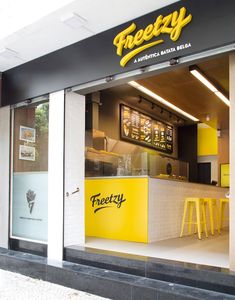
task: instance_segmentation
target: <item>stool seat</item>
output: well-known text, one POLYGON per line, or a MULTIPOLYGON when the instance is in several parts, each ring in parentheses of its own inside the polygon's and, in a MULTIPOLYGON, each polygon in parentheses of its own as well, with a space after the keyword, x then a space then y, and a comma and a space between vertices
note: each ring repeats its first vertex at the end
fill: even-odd
POLYGON ((184 236, 183 235, 185 224, 188 224, 188 233, 191 234, 191 225, 194 224, 197 226, 198 238, 201 239, 202 227, 203 225, 206 237, 208 237, 207 230, 206 221, 205 210, 204 199, 202 198, 187 197, 189 198, 185 198, 184 205, 184 209, 182 221, 181 232, 180 237, 184 236), (196 220, 194 223, 192 219, 193 215, 193 209, 195 209, 196 213, 196 220), (188 212, 188 221, 186 221, 186 220, 187 210, 188 212))
POLYGON ((224 203, 229 203, 229 198, 221 198, 220 201, 224 203))
POLYGON ((217 200, 215 199, 217 198, 203 198, 204 202, 205 203, 209 203, 210 201, 212 205, 216 205, 217 200))

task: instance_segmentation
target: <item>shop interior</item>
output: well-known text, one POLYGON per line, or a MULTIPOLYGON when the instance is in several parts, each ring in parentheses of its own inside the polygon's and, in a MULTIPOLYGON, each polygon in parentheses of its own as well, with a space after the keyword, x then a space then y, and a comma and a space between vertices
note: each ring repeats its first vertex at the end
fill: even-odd
MULTIPOLYGON (((91 231, 86 231, 86 247, 126 253, 222 267, 228 267, 229 263, 228 248, 229 239, 228 218, 228 203, 224 205, 222 226, 219 234, 218 231, 220 198, 226 198, 229 186, 228 178, 229 158, 229 80, 229 60, 228 55, 222 55, 209 59, 205 59, 191 65, 175 67, 168 71, 140 79, 118 86, 102 90, 86 95, 86 135, 85 170, 86 180, 98 179, 127 178, 150 178, 156 181, 160 188, 166 184, 166 189, 170 194, 171 184, 176 189, 184 189, 187 197, 196 197, 196 191, 200 190, 200 194, 209 197, 207 192, 213 190, 213 198, 217 199, 215 205, 217 209, 213 213, 215 230, 212 236, 209 215, 209 209, 204 204, 208 234, 205 238, 205 228, 200 240, 196 230, 188 231, 188 225, 185 225, 182 238, 180 236, 185 198, 180 199, 180 207, 177 217, 177 225, 173 222, 174 209, 170 201, 175 199, 173 194, 166 207, 171 213, 164 213, 164 203, 159 206, 160 214, 164 215, 164 224, 171 223, 171 227, 177 227, 177 231, 174 237, 167 233, 156 241, 139 242, 116 238, 106 238, 102 236, 92 235, 91 231)), ((94 213, 95 218, 103 213, 109 209, 94 213)), ((153 198, 158 197, 158 190, 153 194, 153 198)), ((86 215, 86 225, 90 216, 86 215)), ((163 225, 162 233, 168 225, 163 225)), ((149 181, 148 187, 155 184, 149 181)), ((112 207, 109 211, 112 219, 112 207)), ((110 220, 106 219, 106 227, 110 220)), ((137 196, 136 203, 140 200, 137 196)))

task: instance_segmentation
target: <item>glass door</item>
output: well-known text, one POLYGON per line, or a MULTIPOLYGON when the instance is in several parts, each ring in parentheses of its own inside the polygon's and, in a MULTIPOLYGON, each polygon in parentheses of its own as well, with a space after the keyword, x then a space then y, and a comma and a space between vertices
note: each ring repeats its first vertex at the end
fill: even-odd
POLYGON ((15 108, 12 112, 12 169, 11 192, 11 230, 10 237, 13 238, 42 243, 47 243, 48 227, 48 135, 49 113, 49 100, 35 103, 26 106, 15 108))

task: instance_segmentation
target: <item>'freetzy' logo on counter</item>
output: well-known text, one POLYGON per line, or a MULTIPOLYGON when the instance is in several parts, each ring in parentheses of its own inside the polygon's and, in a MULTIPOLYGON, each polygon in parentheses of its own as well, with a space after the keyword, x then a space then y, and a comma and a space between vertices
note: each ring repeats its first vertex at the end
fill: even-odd
POLYGON ((91 195, 90 201, 92 202, 92 206, 94 209, 94 213, 95 213, 100 210, 106 208, 110 208, 114 206, 118 207, 116 208, 121 208, 122 204, 122 203, 126 201, 126 199, 124 199, 124 194, 115 194, 117 195, 111 194, 110 196, 106 197, 100 197, 101 195, 101 193, 99 193, 92 196, 91 195))

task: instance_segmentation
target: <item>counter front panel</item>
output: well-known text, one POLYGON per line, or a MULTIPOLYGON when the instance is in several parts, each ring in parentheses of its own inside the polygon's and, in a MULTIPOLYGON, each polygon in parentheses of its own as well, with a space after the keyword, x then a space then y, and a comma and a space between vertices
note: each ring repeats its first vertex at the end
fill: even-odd
POLYGON ((147 243, 148 241, 148 178, 115 178, 98 179, 86 179, 85 184, 85 204, 86 236, 91 236, 96 237, 147 243))

